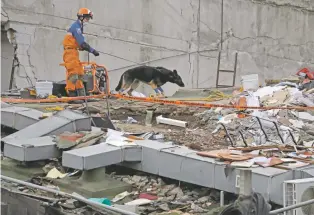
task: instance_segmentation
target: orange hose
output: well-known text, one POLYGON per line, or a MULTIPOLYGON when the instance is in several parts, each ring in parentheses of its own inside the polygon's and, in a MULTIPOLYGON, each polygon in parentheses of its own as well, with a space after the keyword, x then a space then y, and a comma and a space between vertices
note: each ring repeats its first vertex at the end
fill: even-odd
MULTIPOLYGON (((302 111, 310 110, 314 110, 314 107, 291 106, 289 107, 274 107, 276 106, 268 107, 247 106, 233 105, 229 105, 215 104, 195 102, 180 101, 178 100, 172 101, 166 100, 147 97, 134 97, 126 96, 118 94, 112 95, 114 94, 110 94, 109 97, 114 97, 125 100, 133 100, 152 103, 159 103, 171 105, 181 105, 198 107, 209 108, 216 108, 221 107, 221 108, 244 109, 248 109, 271 110, 275 109, 286 110, 304 110, 302 111)), ((5 98, 1 98, 1 101, 9 103, 46 103, 65 102, 77 100, 87 99, 94 98, 101 98, 106 96, 106 94, 99 94, 99 95, 75 97, 69 97, 50 99, 21 99, 5 98)))
POLYGON ((106 94, 100 94, 98 95, 87 96, 69 97, 56 98, 44 99, 23 99, 5 98, 1 98, 1 101, 8 103, 52 103, 63 102, 67 102, 71 101, 87 99, 96 98, 101 98, 106 96, 106 94))

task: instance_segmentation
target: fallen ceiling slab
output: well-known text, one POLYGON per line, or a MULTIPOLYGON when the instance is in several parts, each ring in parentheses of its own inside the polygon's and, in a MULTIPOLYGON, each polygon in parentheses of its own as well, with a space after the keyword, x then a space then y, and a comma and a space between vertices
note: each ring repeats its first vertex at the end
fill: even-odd
POLYGON ((1 140, 4 142, 4 155, 7 157, 22 161, 34 161, 43 159, 54 158, 58 155, 55 144, 50 138, 49 136, 53 135, 57 135, 62 133, 66 131, 70 132, 87 131, 91 131, 91 121, 90 117, 80 113, 68 110, 64 110, 59 112, 53 116, 47 118, 39 121, 23 129, 5 137, 1 140))
POLYGON ((49 136, 45 136, 43 137, 39 137, 27 139, 12 139, 8 140, 4 146, 4 156, 7 157, 20 161, 32 161, 43 160, 60 157, 61 156, 61 152, 57 149, 56 144, 53 139, 54 138, 49 136))
MULTIPOLYGON (((89 170, 114 164, 122 165, 130 168, 157 175, 220 190, 233 193, 238 193, 239 189, 238 185, 240 173, 238 168, 232 168, 223 163, 212 158, 203 157, 196 154, 196 151, 180 146, 149 140, 139 140, 134 142, 135 146, 117 146, 109 145, 104 143, 83 148, 71 150, 64 152, 62 162, 64 166, 82 170, 89 170)), ((41 144, 32 142, 40 140, 38 137, 54 134, 59 134, 65 131, 75 132, 82 130, 91 130, 90 118, 82 114, 73 111, 65 110, 53 116, 33 124, 22 130, 3 138, 3 141, 8 143, 5 147, 4 154, 20 160, 43 159, 50 156, 57 156, 51 146, 56 147, 50 141, 49 137, 41 144), (45 152, 43 156, 36 155, 45 152)), ((280 205, 284 204, 282 195, 283 191, 282 183, 286 180, 297 179, 307 177, 313 175, 313 166, 306 168, 301 168, 294 170, 286 170, 270 167, 249 168, 252 170, 252 189, 257 192, 261 193, 266 199, 280 205)))
POLYGON ((33 124, 2 139, 4 143, 8 140, 13 138, 14 139, 18 139, 22 138, 25 139, 39 137, 43 136, 56 135, 63 133, 65 131, 73 132, 84 131, 91 131, 91 121, 90 117, 80 113, 68 110, 64 110, 59 112, 55 115, 39 121, 33 124))
POLYGON ((43 112, 33 109, 21 107, 11 106, 4 105, 7 103, 3 103, 5 104, 1 104, 1 125, 2 125, 19 130, 23 129, 39 121, 39 117, 41 117, 43 113, 43 112))
MULTIPOLYGON (((128 150, 136 149, 137 153, 133 154, 133 161, 142 161, 140 162, 130 162, 131 160, 123 159, 123 154, 128 156, 128 151, 122 147, 111 146, 106 144, 87 147, 76 150, 70 150, 63 153, 63 158, 62 162, 63 166, 69 167, 82 170, 89 170, 113 164, 119 164, 134 169, 153 174, 206 187, 214 188, 228 192, 235 193, 239 193, 238 181, 240 174, 239 168, 229 168, 228 174, 226 173, 228 168, 225 164, 214 159, 200 156, 196 154, 196 151, 183 147, 150 140, 140 140, 133 142, 138 146, 128 148, 128 150)), ((283 181, 293 179, 294 177, 293 171, 284 170, 270 167, 265 168, 260 167, 256 168, 251 168, 252 172, 252 187, 255 191, 263 194, 266 199, 278 204, 282 204, 283 200, 282 193, 283 189, 281 185, 283 181)))
POLYGON ((124 161, 130 162, 131 161, 141 161, 141 148, 136 146, 126 147, 118 147, 110 145, 104 143, 100 143, 100 144, 68 151, 63 152, 62 159, 62 164, 63 166, 81 170, 88 170, 120 163, 124 161))

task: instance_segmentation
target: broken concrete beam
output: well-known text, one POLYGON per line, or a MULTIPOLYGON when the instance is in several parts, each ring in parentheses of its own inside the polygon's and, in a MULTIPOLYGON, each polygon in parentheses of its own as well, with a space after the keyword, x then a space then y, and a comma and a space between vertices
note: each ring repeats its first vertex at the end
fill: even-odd
POLYGON ((88 116, 84 114, 74 111, 66 109, 62 111, 60 111, 54 116, 63 117, 72 121, 76 123, 74 125, 75 127, 75 131, 91 131, 91 118, 88 116), (88 123, 90 124, 87 124, 88 123))
POLYGON ((59 157, 62 153, 56 148, 56 144, 53 140, 53 137, 47 136, 43 136, 45 137, 39 137, 27 139, 11 139, 6 141, 4 145, 4 156, 7 157, 20 161, 34 161, 55 158, 59 157))
POLYGON ((104 143, 100 143, 100 144, 82 148, 67 151, 63 152, 62 159, 62 165, 66 167, 83 170, 89 170, 114 164, 120 163, 124 161, 141 161, 141 152, 140 148, 136 146, 132 147, 118 147, 109 145, 104 143))
POLYGON ((177 126, 182 127, 186 127, 188 123, 184 121, 178 120, 167 118, 162 117, 162 115, 161 115, 157 117, 156 118, 157 124, 161 124, 159 123, 165 124, 177 126))
POLYGON ((90 117, 82 114, 67 110, 58 112, 56 115, 44 119, 27 127, 4 138, 1 140, 5 143, 7 140, 12 139, 21 139, 19 138, 25 139, 39 137, 43 136, 56 135, 63 133, 65 131, 71 132, 86 131, 90 131, 91 129, 90 117))
POLYGON ((21 107, 11 106, 9 106, 5 103, 0 105, 2 106, 1 110, 1 125, 2 125, 19 130, 23 129, 39 121, 39 117, 41 117, 43 113, 43 112, 33 109, 21 107))

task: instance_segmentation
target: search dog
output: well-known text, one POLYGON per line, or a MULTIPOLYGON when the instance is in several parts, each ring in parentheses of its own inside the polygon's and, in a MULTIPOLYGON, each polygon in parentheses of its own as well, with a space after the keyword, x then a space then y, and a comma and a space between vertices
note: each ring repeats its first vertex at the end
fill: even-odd
POLYGON ((180 75, 178 73, 176 69, 172 71, 163 67, 141 66, 133 68, 126 71, 121 75, 118 85, 115 90, 121 94, 126 93, 131 96, 133 91, 138 87, 141 82, 150 85, 155 92, 158 97, 164 97, 164 90, 160 87, 168 82, 176 84, 181 87, 185 86, 180 75))

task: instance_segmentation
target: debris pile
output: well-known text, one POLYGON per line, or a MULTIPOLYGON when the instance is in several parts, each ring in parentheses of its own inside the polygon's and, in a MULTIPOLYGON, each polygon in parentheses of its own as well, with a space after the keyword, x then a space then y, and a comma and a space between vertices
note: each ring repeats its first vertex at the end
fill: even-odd
POLYGON ((154 214, 161 212, 175 210, 183 212, 192 213, 190 214, 208 212, 212 205, 216 203, 219 198, 219 192, 205 188, 197 188, 193 189, 186 187, 182 188, 174 184, 166 184, 160 177, 152 176, 143 176, 135 175, 131 176, 121 175, 115 175, 113 172, 112 176, 116 179, 123 181, 133 186, 133 192, 124 192, 116 196, 112 201, 118 203, 122 201, 127 205, 135 205, 139 206, 139 210, 144 214, 154 214), (128 202, 124 201, 127 196, 128 198, 128 202))
POLYGON ((55 135, 55 140, 57 148, 62 149, 76 149, 78 148, 90 146, 96 144, 102 138, 105 133, 105 132, 101 131, 93 131, 89 132, 85 131, 72 133, 70 132, 65 132, 59 135, 55 135))

